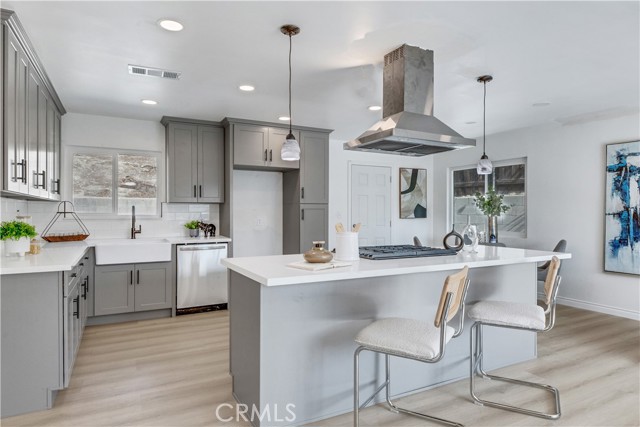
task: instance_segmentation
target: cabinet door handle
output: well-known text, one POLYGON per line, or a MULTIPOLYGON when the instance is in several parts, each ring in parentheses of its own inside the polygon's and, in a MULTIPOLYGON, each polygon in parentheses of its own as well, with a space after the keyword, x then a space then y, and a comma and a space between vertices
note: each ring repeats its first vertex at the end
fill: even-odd
POLYGON ((134 284, 133 283, 133 270, 130 270, 130 285, 134 284))
POLYGON ((43 170, 41 174, 42 176, 43 181, 42 184, 42 188, 45 190, 47 190, 46 174, 46 170, 43 170))
POLYGON ((53 181, 54 187, 53 193, 60 194, 60 179, 58 179, 53 181))
POLYGON ((11 179, 11 181, 16 182, 19 180, 23 182, 23 183, 26 182, 26 169, 25 171, 26 164, 26 160, 22 158, 21 162, 12 162, 12 163, 14 170, 14 175, 11 179), (18 176, 18 166, 20 166, 20 170, 21 176, 18 176))
POLYGON ((268 150, 266 148, 264 151, 264 160, 266 163, 268 156, 267 158, 267 154, 268 150))
POLYGON ((75 316, 78 320, 80 317, 80 309, 79 305, 80 296, 77 297, 73 299, 73 301, 76 305, 76 311, 73 312, 73 316, 75 316))
POLYGON ((196 198, 197 196, 197 187, 195 184, 193 187, 193 197, 196 198))
POLYGON ((136 273, 136 284, 140 284, 140 270, 137 270, 136 273))
POLYGON ((304 209, 302 209, 301 212, 301 220, 304 220, 304 209))
POLYGON ((202 185, 199 185, 199 197, 202 198, 202 185))
POLYGON ((301 199, 304 199, 304 187, 302 187, 301 190, 301 199))
POLYGON ((269 161, 272 162, 273 160, 273 151, 271 148, 269 151, 269 161))

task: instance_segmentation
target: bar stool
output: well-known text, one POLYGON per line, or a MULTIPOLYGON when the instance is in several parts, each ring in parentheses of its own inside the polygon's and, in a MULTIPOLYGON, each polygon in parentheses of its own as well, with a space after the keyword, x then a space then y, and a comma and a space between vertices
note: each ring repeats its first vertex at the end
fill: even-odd
POLYGON ((359 332, 355 339, 359 345, 354 354, 354 426, 359 427, 359 410, 369 404, 382 389, 386 389, 386 401, 391 411, 396 413, 400 412, 426 419, 454 426, 462 426, 461 424, 398 407, 390 399, 390 363, 389 356, 401 357, 427 363, 435 363, 443 358, 446 345, 451 339, 460 335, 463 330, 465 299, 469 283, 468 276, 468 268, 466 265, 461 271, 450 275, 446 278, 442 291, 435 319, 433 324, 413 319, 397 318, 387 318, 376 321, 359 332), (359 354, 365 350, 385 354, 386 378, 384 383, 360 406, 359 399, 359 354), (453 328, 447 325, 460 309, 460 313, 457 329, 453 328))
POLYGON ((492 375, 485 372, 483 368, 483 342, 482 331, 484 326, 507 328, 539 332, 549 331, 554 326, 556 301, 557 294, 561 278, 558 274, 560 266, 560 260, 554 256, 550 261, 544 287, 546 309, 534 304, 528 304, 498 301, 480 301, 469 308, 468 317, 475 322, 471 329, 471 351, 470 394, 474 401, 481 406, 488 406, 552 420, 560 418, 561 414, 559 392, 556 388, 549 385, 492 375), (542 389, 551 393, 555 401, 555 412, 551 414, 481 399, 477 395, 475 389, 475 375, 481 376, 486 379, 502 381, 542 389))

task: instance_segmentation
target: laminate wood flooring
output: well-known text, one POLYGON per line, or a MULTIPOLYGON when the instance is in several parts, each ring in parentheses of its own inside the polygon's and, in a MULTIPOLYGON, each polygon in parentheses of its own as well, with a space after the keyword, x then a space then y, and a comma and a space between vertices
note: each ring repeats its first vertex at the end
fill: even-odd
MULTIPOLYGON (((59 393, 53 409, 0 420, 2 426, 66 427, 137 426, 179 427, 188 426, 246 426, 246 422, 223 422, 216 419, 216 406, 225 404, 234 405, 228 368, 228 313, 224 311, 120 324, 86 327, 69 388, 59 393)), ((459 422, 468 426, 640 426, 640 322, 568 307, 559 306, 556 327, 550 332, 539 335, 538 359, 495 371, 504 374, 553 384, 560 389, 563 415, 559 421, 549 421, 473 404, 468 396, 468 380, 460 381, 400 399, 396 402, 401 406, 459 422)), ((546 409, 547 395, 543 392, 490 382, 480 384, 483 398, 500 399, 541 409, 546 409)), ((377 405, 361 412, 361 426, 439 426, 431 422, 389 412, 383 405, 377 405)), ((352 426, 352 413, 314 423, 315 426, 352 426)), ((231 413, 227 406, 219 414, 227 418, 231 413)))

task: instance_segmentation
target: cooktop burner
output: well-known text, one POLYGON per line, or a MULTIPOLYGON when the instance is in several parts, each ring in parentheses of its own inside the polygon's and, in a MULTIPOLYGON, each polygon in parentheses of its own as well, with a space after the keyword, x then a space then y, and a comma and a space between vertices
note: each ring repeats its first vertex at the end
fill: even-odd
POLYGON ((443 256, 456 255, 457 252, 453 249, 435 248, 422 246, 404 245, 389 245, 385 246, 364 246, 359 248, 359 252, 360 258, 375 260, 422 257, 443 256))

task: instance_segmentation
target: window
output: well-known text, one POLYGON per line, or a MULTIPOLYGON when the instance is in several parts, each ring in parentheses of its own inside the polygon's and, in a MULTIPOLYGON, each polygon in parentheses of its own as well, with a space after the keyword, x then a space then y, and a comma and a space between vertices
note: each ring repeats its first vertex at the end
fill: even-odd
POLYGON ((504 202, 512 208, 498 218, 498 228, 500 236, 521 237, 526 237, 526 158, 508 161, 494 162, 494 169, 492 174, 483 176, 477 174, 475 165, 452 170, 452 221, 459 233, 466 223, 468 215, 472 224, 476 225, 479 232, 486 231, 487 220, 480 210, 476 208, 473 200, 476 192, 486 193, 490 185, 494 187, 497 193, 505 195, 504 202))
POLYGON ((70 150, 70 159, 72 179, 71 193, 76 212, 92 214, 113 215, 130 215, 132 206, 136 206, 136 214, 143 215, 159 215, 160 199, 159 195, 160 183, 160 152, 131 152, 124 150, 94 149, 78 147, 70 150))

